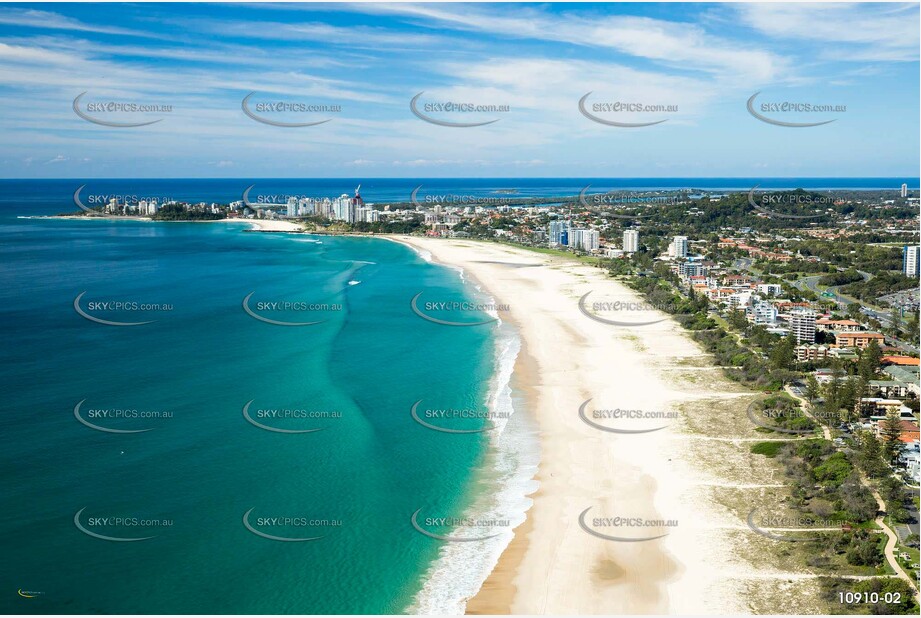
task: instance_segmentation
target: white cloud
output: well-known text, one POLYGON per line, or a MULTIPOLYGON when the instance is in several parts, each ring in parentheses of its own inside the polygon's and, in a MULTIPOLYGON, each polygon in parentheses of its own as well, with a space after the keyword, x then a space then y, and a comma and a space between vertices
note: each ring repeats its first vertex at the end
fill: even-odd
POLYGON ((844 3, 740 3, 735 6, 743 23, 773 38, 797 40, 808 43, 838 44, 824 48, 822 55, 827 60, 850 61, 913 61, 918 59, 919 39, 919 13, 917 4, 874 3, 870 4, 844 3))
POLYGON ((89 24, 55 13, 41 10, 0 7, 0 24, 45 29, 65 30, 150 38, 164 39, 160 35, 137 30, 89 24))
POLYGON ((514 38, 561 42, 581 46, 606 49, 688 70, 694 70, 748 77, 760 81, 769 81, 788 68, 785 58, 750 44, 742 48, 737 42, 707 32, 697 24, 625 15, 614 16, 606 15, 585 16, 568 13, 551 14, 531 8, 503 7, 501 11, 487 10, 469 5, 372 4, 353 5, 353 10, 393 14, 439 22, 445 26, 514 38))

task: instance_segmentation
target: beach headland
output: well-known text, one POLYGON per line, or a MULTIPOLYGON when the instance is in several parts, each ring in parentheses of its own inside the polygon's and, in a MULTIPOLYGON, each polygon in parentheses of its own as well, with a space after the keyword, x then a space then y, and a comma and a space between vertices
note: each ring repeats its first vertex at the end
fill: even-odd
MULTIPOLYGON (((674 373, 674 368, 705 364, 706 356, 672 319, 639 326, 615 326, 588 318, 580 309, 579 299, 588 293, 640 304, 640 296, 600 270, 573 260, 493 243, 401 236, 389 238, 431 254, 435 261, 457 267, 510 310, 501 317, 517 327, 526 359, 519 359, 516 378, 539 428, 541 459, 536 479, 540 485, 526 518, 479 592, 465 606, 469 614, 597 614, 678 613, 693 614, 748 613, 750 609, 726 574, 740 569, 720 529, 726 518, 707 498, 712 485, 722 485, 718 471, 695 463, 684 418, 673 418, 661 431, 611 433, 593 426, 580 416, 580 406, 592 399, 585 409, 677 411, 684 405, 714 399, 736 398, 750 394, 722 378, 717 367, 703 367, 711 384, 695 388, 674 373)), ((619 427, 637 427, 625 421, 619 427)))
POLYGON ((56 215, 43 218, 96 221, 135 221, 169 223, 175 222, 182 223, 239 223, 251 225, 251 231, 268 232, 304 232, 303 226, 293 221, 270 219, 231 218, 219 219, 189 220, 164 221, 154 220, 149 217, 133 216, 99 215, 89 215, 76 214, 72 215, 56 215))

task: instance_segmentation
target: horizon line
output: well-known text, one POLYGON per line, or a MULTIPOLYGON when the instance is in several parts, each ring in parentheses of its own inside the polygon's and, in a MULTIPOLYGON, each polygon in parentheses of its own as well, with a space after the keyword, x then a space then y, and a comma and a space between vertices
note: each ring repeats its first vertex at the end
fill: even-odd
POLYGON ((365 176, 355 175, 353 176, 113 176, 101 177, 82 176, 60 177, 0 177, 0 181, 21 180, 25 181, 64 180, 74 181, 85 180, 257 180, 352 180, 356 179, 377 180, 590 180, 594 179, 609 180, 737 180, 763 179, 768 180, 810 179, 835 180, 874 179, 884 180, 904 179, 921 181, 921 176, 760 176, 756 175, 744 176, 365 176))

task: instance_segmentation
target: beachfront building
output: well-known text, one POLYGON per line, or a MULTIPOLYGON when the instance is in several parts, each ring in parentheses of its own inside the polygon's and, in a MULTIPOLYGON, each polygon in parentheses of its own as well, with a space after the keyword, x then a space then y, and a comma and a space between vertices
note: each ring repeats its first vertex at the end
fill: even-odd
MULTIPOLYGON (((904 419, 900 421, 900 433, 899 440, 902 444, 909 445, 919 441, 919 434, 921 429, 913 420, 904 419)), ((886 420, 877 420, 875 427, 875 431, 878 438, 882 438, 886 420)))
POLYGON ((778 312, 775 306, 769 302, 761 300, 756 300, 746 310, 746 316, 749 322, 756 325, 774 326, 776 324, 778 312))
POLYGON ((548 242, 550 247, 564 245, 568 244, 568 239, 570 226, 570 222, 566 220, 556 220, 554 221, 550 221, 548 228, 548 242))
POLYGON ((818 331, 851 332, 859 332, 863 330, 863 327, 860 323, 853 320, 834 320, 827 318, 822 318, 817 320, 816 324, 818 331))
POLYGON ((895 381, 905 386, 908 392, 912 393, 917 397, 921 397, 921 385, 919 385, 919 375, 918 366, 909 367, 903 366, 890 366, 883 369, 883 372, 888 376, 890 380, 895 381))
POLYGON ((156 215, 159 209, 158 203, 156 199, 150 200, 140 200, 137 207, 139 216, 151 216, 156 215))
POLYGON ((351 197, 346 194, 342 194, 340 197, 333 201, 332 206, 332 218, 335 220, 351 223, 355 222, 356 208, 351 197))
POLYGON ((843 332, 841 333, 836 333, 836 345, 839 347, 851 347, 861 349, 868 347, 872 341, 876 341, 881 347, 884 343, 884 337, 882 334, 870 332, 843 332))
POLYGON ((911 410, 905 406, 902 401, 895 399, 888 399, 876 397, 862 397, 857 402, 855 406, 855 411, 862 417, 884 417, 893 411, 899 413, 900 417, 911 417, 911 410))
POLYGON ((623 253, 633 253, 638 251, 639 243, 639 234, 637 230, 628 229, 623 232, 623 253))
POLYGON ((802 362, 823 360, 828 358, 828 347, 826 346, 814 344, 803 344, 795 347, 795 350, 797 361, 802 362))
POLYGON ((600 235, 597 230, 583 229, 573 229, 570 234, 569 245, 576 249, 580 249, 587 252, 591 252, 600 248, 600 235))
POLYGON ((921 246, 917 245, 913 246, 903 246, 903 260, 902 271, 905 276, 910 277, 919 277, 919 257, 921 257, 921 246))
POLYGON ((816 321, 816 314, 814 310, 802 308, 791 310, 789 317, 790 331, 796 338, 797 343, 815 343, 816 321))
POLYGON ((921 450, 921 442, 916 440, 912 442, 903 444, 901 452, 898 458, 899 464, 905 467, 907 476, 913 480, 916 485, 921 479, 921 450))
POLYGON ((777 284, 769 284, 761 283, 757 285, 757 290, 759 294, 770 297, 776 297, 781 295, 782 291, 781 285, 777 284))
POLYGON ((685 278, 693 277, 706 276, 710 273, 711 262, 705 262, 701 259, 689 258, 688 262, 682 262, 677 265, 676 272, 681 276, 685 278))
POLYGON ((868 383, 868 390, 871 395, 889 399, 904 399, 909 392, 908 385, 902 382, 894 380, 870 380, 868 383))

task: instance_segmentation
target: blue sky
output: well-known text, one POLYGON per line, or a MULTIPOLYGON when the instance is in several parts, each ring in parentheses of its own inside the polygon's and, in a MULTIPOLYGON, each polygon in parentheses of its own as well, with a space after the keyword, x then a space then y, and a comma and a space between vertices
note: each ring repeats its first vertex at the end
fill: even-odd
POLYGON ((0 4, 0 176, 7 178, 75 177, 640 177, 917 176, 919 168, 919 12, 917 4, 202 4, 6 4, 0 4), (786 102, 846 106, 846 111, 801 113, 765 111, 763 115, 781 121, 834 123, 804 128, 782 127, 755 119, 746 109, 746 100, 760 90, 755 104, 786 102), (258 116, 280 122, 331 121, 293 129, 258 122, 242 113, 241 100, 253 91, 249 109, 271 101, 303 105, 341 106, 339 112, 258 112, 258 116), (172 106, 168 113, 90 111, 87 105, 110 102, 172 106), (424 106, 446 101, 509 107, 507 112, 444 113, 424 106), (670 106, 678 111, 615 113, 594 105, 613 101, 670 106), (595 117, 622 122, 668 121, 652 126, 625 129, 594 122, 579 112, 578 101, 591 91, 586 107, 595 117), (422 91, 417 109, 435 120, 470 123, 499 119, 490 125, 459 128, 424 122, 410 111, 410 100, 422 91), (161 121, 144 127, 108 127, 82 119, 73 110, 74 98, 86 92, 77 107, 93 118, 118 122, 161 121))

